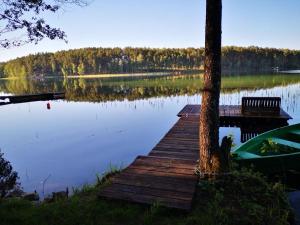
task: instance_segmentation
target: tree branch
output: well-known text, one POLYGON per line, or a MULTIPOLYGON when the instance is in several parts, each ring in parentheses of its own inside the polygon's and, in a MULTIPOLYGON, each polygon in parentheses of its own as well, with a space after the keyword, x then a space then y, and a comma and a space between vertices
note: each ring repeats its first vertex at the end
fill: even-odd
POLYGON ((45 38, 54 39, 61 39, 67 42, 65 32, 58 28, 54 28, 47 24, 45 20, 43 19, 42 14, 48 12, 56 13, 64 5, 71 4, 83 7, 89 4, 83 0, 54 0, 50 1, 42 0, 2 0, 0 12, 0 22, 4 22, 4 26, 0 27, 0 37, 2 40, 0 39, 0 46, 4 48, 8 48, 14 46, 19 46, 23 44, 32 42, 36 44, 40 41, 45 38), (26 34, 19 39, 8 37, 4 37, 2 36, 7 35, 16 31, 22 31, 26 34))

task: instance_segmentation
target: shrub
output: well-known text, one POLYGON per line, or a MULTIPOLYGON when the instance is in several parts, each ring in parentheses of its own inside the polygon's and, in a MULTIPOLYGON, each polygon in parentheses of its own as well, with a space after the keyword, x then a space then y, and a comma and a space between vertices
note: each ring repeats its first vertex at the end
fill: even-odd
POLYGON ((17 182, 18 178, 18 176, 17 172, 13 171, 13 169, 9 161, 6 160, 3 156, 4 154, 0 152, 0 198, 4 198, 5 197, 11 192, 17 190, 15 189, 19 189, 19 183, 17 182))

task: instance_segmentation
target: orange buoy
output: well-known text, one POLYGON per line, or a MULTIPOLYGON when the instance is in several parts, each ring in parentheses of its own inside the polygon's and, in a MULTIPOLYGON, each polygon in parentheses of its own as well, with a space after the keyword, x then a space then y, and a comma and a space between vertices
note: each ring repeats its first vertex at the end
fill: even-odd
POLYGON ((51 108, 51 106, 49 102, 47 104, 47 109, 50 110, 51 108))

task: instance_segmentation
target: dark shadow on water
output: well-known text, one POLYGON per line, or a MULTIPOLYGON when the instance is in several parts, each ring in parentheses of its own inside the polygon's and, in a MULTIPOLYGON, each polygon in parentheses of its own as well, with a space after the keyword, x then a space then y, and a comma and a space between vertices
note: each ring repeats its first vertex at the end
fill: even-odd
POLYGON ((279 121, 281 122, 276 121, 276 123, 275 123, 271 121, 270 122, 264 123, 245 123, 241 124, 240 128, 241 132, 241 143, 243 143, 257 136, 258 135, 271 130, 282 127, 286 126, 289 124, 285 121, 279 121))

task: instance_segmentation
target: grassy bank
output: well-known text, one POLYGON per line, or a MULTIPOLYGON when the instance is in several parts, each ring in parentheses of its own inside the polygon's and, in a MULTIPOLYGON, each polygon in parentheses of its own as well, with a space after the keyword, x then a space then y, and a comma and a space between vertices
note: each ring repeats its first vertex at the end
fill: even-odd
POLYGON ((0 201, 0 224, 11 225, 30 225, 34 224, 43 225, 53 224, 58 225, 90 224, 113 225, 122 225, 157 224, 165 225, 169 224, 176 225, 222 225, 263 224, 282 225, 289 224, 288 220, 290 216, 290 209, 286 199, 283 186, 277 183, 268 183, 261 175, 247 171, 236 172, 213 181, 202 181, 199 185, 193 210, 188 213, 162 207, 158 203, 151 206, 145 206, 116 201, 109 201, 97 198, 97 193, 108 181, 99 183, 94 186, 86 186, 69 198, 51 203, 43 203, 35 205, 27 201, 15 199, 0 201))

